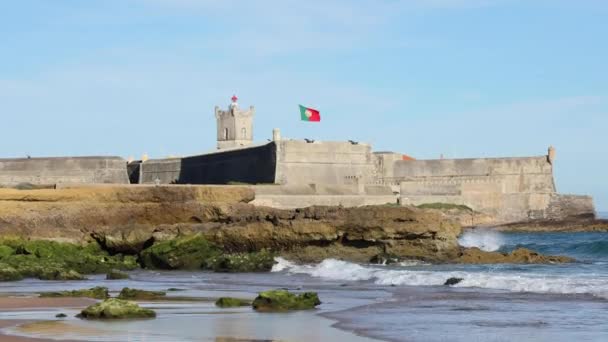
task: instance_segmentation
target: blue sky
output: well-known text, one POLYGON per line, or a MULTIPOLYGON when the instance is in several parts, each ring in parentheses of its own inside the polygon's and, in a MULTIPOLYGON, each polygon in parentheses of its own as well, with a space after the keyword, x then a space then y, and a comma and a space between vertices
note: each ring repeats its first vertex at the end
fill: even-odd
POLYGON ((0 3, 0 156, 110 155, 159 157, 207 152, 215 147, 214 105, 227 105, 232 94, 237 93, 243 106, 256 105, 255 136, 259 142, 270 138, 272 128, 279 127, 285 137, 333 140, 351 139, 372 143, 375 149, 399 151, 420 158, 542 155, 551 143, 557 148, 556 179, 559 192, 593 194, 600 210, 608 210, 607 154, 608 102, 608 2, 600 0, 438 0, 384 1, 331 0, 319 1, 272 0, 248 1, 220 0, 19 0, 0 3), (320 109, 324 120, 319 124, 299 122, 298 103, 320 109))

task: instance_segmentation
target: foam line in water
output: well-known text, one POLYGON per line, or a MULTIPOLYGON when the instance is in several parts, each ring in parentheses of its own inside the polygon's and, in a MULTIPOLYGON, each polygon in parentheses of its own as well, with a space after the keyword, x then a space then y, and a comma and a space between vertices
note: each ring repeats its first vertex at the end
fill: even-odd
POLYGON ((356 264, 333 259, 327 259, 316 265, 297 265, 281 258, 277 258, 278 264, 273 268, 274 272, 285 271, 291 274, 307 274, 311 276, 331 280, 354 281, 370 280, 379 285, 399 285, 424 286, 443 285, 448 278, 454 277, 463 278, 462 282, 455 286, 460 287, 473 287, 521 292, 553 293, 570 294, 591 294, 599 297, 608 298, 608 278, 589 275, 553 275, 516 272, 509 273, 505 272, 432 271, 422 270, 403 270, 356 264))

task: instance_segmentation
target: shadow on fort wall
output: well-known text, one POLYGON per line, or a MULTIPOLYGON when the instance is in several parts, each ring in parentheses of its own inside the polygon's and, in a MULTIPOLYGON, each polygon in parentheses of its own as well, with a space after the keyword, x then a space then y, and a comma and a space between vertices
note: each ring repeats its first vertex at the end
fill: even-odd
POLYGON ((227 184, 232 182, 236 182, 252 184, 266 184, 275 182, 276 163, 276 147, 275 143, 270 143, 262 146, 211 154, 188 157, 182 159, 179 176, 175 182, 179 184, 227 184))

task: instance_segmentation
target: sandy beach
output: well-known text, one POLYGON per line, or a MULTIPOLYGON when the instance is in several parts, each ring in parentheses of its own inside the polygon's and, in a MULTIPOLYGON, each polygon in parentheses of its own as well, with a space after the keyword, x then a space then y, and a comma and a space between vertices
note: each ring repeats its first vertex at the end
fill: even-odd
MULTIPOLYGON (((0 297, 0 311, 6 312, 4 311, 31 309, 59 308, 74 307, 84 307, 90 305, 95 302, 95 300, 86 298, 49 298, 27 297, 0 297)), ((59 341, 55 340, 34 338, 14 336, 8 335, 0 332, 0 340, 4 342, 42 342, 59 341)), ((35 320, 0 320, 0 329, 22 325, 35 323, 35 320)), ((66 342, 71 342, 68 340, 60 340, 66 342)))

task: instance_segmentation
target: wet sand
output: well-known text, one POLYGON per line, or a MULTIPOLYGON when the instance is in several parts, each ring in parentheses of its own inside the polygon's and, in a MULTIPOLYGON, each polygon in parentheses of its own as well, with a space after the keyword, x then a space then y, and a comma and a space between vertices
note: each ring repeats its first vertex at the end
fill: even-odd
MULTIPOLYGON (((85 307, 96 302, 95 300, 87 298, 49 298, 27 297, 0 297, 0 311, 5 311, 29 309, 33 310, 37 309, 54 308, 79 307, 85 307)), ((54 340, 7 335, 0 332, 0 341, 7 342, 53 342, 62 341, 67 342, 70 340, 54 340)), ((0 329, 22 325, 35 324, 36 320, 0 320, 0 329)))

